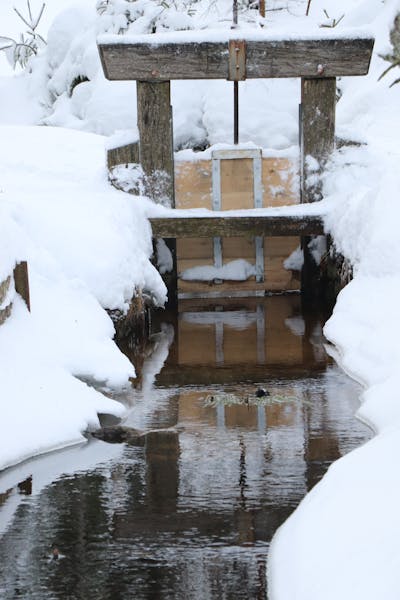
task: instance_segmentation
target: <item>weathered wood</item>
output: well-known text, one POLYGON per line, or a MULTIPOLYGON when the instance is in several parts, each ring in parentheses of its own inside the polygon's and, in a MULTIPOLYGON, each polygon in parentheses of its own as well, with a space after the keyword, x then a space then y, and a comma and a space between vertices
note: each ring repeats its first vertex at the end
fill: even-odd
MULTIPOLYGON (((301 121, 300 125, 301 165, 301 202, 314 202, 322 199, 322 186, 320 177, 335 144, 336 78, 323 79, 302 79, 301 90, 301 121)), ((316 264, 310 249, 310 243, 312 239, 308 232, 302 240, 304 259, 301 277, 301 284, 304 300, 313 302, 316 297, 321 294, 321 273, 320 266, 316 264)))
POLYGON ((139 146, 139 152, 140 162, 144 172, 146 193, 157 202, 174 207, 174 165, 172 119, 172 109, 170 99, 170 82, 166 81, 154 83, 137 81, 137 107, 139 135, 140 139, 139 146))
MULTIPOLYGON (((227 79, 229 75, 229 42, 162 42, 159 37, 156 43, 147 42, 129 43, 99 43, 99 50, 105 76, 110 80, 126 80, 157 81, 179 79, 227 79)), ((246 41, 246 78, 328 77, 364 75, 368 72, 374 40, 369 38, 345 39, 278 40, 246 41)))
POLYGON ((283 236, 323 234, 324 230, 322 218, 314 216, 299 217, 289 216, 227 217, 184 217, 154 218, 150 219, 154 236, 171 238, 192 237, 209 237, 222 236, 226 237, 241 236, 249 237, 258 236, 283 236))
POLYGON ((335 138, 336 78, 326 79, 302 79, 301 90, 301 121, 300 125, 301 167, 301 202, 310 202, 322 199, 321 186, 319 178, 331 153, 334 148, 335 138))
MULTIPOLYGON (((315 361, 315 363, 308 369, 304 364, 268 365, 241 364, 239 369, 237 365, 220 366, 213 371, 213 384, 222 384, 242 382, 248 381, 249 382, 278 379, 282 377, 286 379, 293 379, 304 378, 308 376, 315 376, 315 372, 323 372, 327 368, 325 363, 315 361)), ((209 384, 210 380, 209 370, 202 365, 172 365, 166 364, 156 378, 157 386, 175 387, 178 379, 182 385, 205 385, 209 384)))
POLYGON ((2 325, 10 315, 12 303, 6 305, 5 303, 10 286, 11 282, 11 278, 9 275, 4 281, 0 283, 0 325, 2 325))
POLYGON ((11 281, 11 277, 10 276, 0 283, 0 306, 5 302, 10 286, 11 281))
POLYGON ((118 165, 124 164, 135 163, 139 163, 140 160, 139 155, 139 142, 128 144, 118 147, 107 150, 107 166, 109 170, 118 165))
MULTIPOLYGON (((145 177, 145 193, 159 204, 175 207, 174 163, 173 144, 172 109, 170 98, 170 81, 155 82, 137 81, 137 106, 139 137, 139 153, 140 161, 145 177)), ((177 299, 176 239, 166 239, 165 241, 173 259, 173 271, 165 277, 168 290, 168 306, 175 306, 177 299)), ((154 237, 172 238, 161 234, 154 237)))
POLYGON ((26 304, 29 311, 31 310, 30 297, 29 281, 28 270, 28 266, 26 261, 21 261, 23 262, 18 263, 14 269, 14 279, 15 289, 18 294, 22 297, 26 304))

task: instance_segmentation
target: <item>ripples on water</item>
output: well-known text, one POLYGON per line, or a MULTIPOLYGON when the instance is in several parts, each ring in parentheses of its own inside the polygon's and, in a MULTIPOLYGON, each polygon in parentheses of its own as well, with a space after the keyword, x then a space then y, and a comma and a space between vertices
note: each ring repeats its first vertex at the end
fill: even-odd
POLYGON ((0 475, 0 598, 109 600, 118 599, 266 599, 266 553, 273 533, 299 503, 306 492, 319 480, 331 462, 369 438, 369 431, 352 417, 357 407, 358 387, 332 365, 324 352, 320 318, 304 319, 300 312, 298 297, 254 300, 240 306, 223 305, 199 312, 193 304, 180 314, 175 330, 165 324, 135 363, 140 365, 139 384, 122 399, 131 409, 126 423, 147 433, 145 447, 90 441, 87 445, 34 460, 0 475), (264 406, 206 404, 206 396, 245 398, 260 386, 267 388, 271 395, 264 406), (52 559, 52 546, 59 548, 60 559, 52 559))

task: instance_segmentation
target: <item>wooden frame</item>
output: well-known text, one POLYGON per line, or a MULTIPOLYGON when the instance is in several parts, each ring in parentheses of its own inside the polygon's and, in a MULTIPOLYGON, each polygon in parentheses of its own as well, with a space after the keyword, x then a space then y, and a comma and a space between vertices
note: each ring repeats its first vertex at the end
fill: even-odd
POLYGON ((162 218, 150 218, 154 236, 167 238, 174 237, 234 237, 242 235, 246 237, 269 236, 323 235, 324 230, 322 217, 316 216, 269 216, 223 216, 202 217, 184 216, 178 216, 162 218))
MULTIPOLYGON (((221 211, 221 160, 238 160, 247 158, 252 160, 253 166, 253 186, 254 208, 262 208, 263 199, 262 178, 262 153, 261 149, 239 149, 227 150, 217 150, 212 153, 212 202, 213 210, 221 211)), ((258 236, 254 239, 255 248, 256 266, 256 281, 261 283, 264 279, 264 246, 262 237, 258 236)), ((214 238, 214 267, 221 268, 223 264, 222 251, 222 241, 220 236, 214 238)))
MULTIPOLYGON (((300 173, 302 202, 313 202, 321 199, 321 186, 319 178, 334 147, 336 92, 336 76, 360 76, 368 73, 374 41, 371 37, 328 37, 317 39, 272 39, 263 32, 252 32, 244 39, 237 39, 237 32, 221 32, 222 41, 207 41, 205 32, 174 32, 174 36, 150 34, 122 41, 116 35, 100 38, 98 46, 105 77, 110 80, 136 80, 138 89, 138 123, 140 135, 139 155, 148 183, 158 178, 165 181, 161 196, 168 198, 171 206, 175 205, 172 113, 170 103, 170 80, 223 79, 237 81, 248 78, 301 78, 302 102, 300 110, 300 136, 301 158, 300 173)), ((175 237, 231 237, 242 235, 247 237, 301 235, 305 258, 302 279, 302 290, 314 288, 319 276, 309 253, 309 236, 324 234, 322 217, 286 215, 288 216, 193 217, 182 215, 173 217, 150 219, 155 237, 169 238, 169 246, 176 261, 175 237)), ((214 250, 220 255, 220 245, 217 238, 214 250)), ((176 267, 171 288, 176 289, 176 267)), ((154 196, 150 184, 148 192, 154 196)))
MULTIPOLYGON (((195 79, 229 79, 229 43, 235 39, 219 42, 195 41, 195 35, 192 42, 178 41, 179 33, 174 32, 175 42, 169 42, 167 33, 164 40, 159 35, 156 42, 149 41, 151 34, 142 37, 140 41, 129 43, 99 40, 99 51, 105 77, 110 80, 128 80, 151 81, 195 79)), ((265 36, 265 40, 256 40, 246 39, 246 53, 245 66, 246 78, 329 77, 364 75, 368 72, 374 40, 370 38, 360 38, 350 39, 342 38, 283 40, 273 40, 265 36)), ((235 40, 239 43, 245 40, 235 40)))

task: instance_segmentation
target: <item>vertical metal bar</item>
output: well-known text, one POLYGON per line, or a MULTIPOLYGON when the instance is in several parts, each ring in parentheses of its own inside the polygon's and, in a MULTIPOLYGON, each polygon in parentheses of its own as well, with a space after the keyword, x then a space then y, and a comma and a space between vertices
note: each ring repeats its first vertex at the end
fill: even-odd
POLYGON ((234 143, 236 146, 239 142, 239 85, 238 81, 234 81, 234 137, 234 143))
POLYGON ((256 282, 261 284, 264 280, 264 237, 255 237, 256 265, 256 282))
MULTIPOLYGON (((217 158, 212 158, 212 206, 213 210, 217 211, 221 210, 221 161, 217 158)), ((214 237, 213 240, 214 265, 217 269, 222 267, 222 242, 221 237, 214 237)), ((219 282, 220 280, 215 281, 219 282)))
POLYGON ((216 365, 224 365, 224 326, 222 321, 217 321, 215 324, 215 338, 216 360, 216 365))
POLYGON ((217 268, 221 268, 222 266, 222 241, 221 237, 214 237, 213 239, 214 261, 214 267, 217 268))
POLYGON ((261 365, 265 364, 266 359, 265 348, 265 309, 263 304, 259 304, 256 309, 257 317, 256 325, 257 327, 257 364, 261 365))
POLYGON ((221 167, 219 158, 213 158, 212 161, 212 209, 216 211, 221 210, 221 167))
POLYGON ((225 428, 225 406, 222 404, 218 404, 216 409, 217 415, 217 426, 220 430, 225 428))
POLYGON ((262 177, 262 162, 261 149, 259 155, 253 158, 253 185, 254 207, 257 208, 263 208, 263 200, 262 177))
POLYGON ((233 26, 237 26, 238 22, 238 0, 233 0, 233 26))
MULTIPOLYGON (((238 81, 234 81, 234 144, 237 145, 239 140, 239 125, 238 104, 238 95, 239 97, 238 81)), ((236 28, 238 24, 238 0, 233 0, 233 21, 232 28, 236 28)))
MULTIPOLYGON (((263 204, 262 174, 262 160, 261 149, 259 155, 253 159, 253 186, 254 208, 262 208, 263 204)), ((255 240, 256 264, 256 282, 260 283, 264 281, 264 237, 256 237, 255 240)))
POLYGON ((265 406, 261 406, 257 407, 257 420, 258 432, 261 433, 265 433, 267 424, 266 419, 266 410, 265 406))

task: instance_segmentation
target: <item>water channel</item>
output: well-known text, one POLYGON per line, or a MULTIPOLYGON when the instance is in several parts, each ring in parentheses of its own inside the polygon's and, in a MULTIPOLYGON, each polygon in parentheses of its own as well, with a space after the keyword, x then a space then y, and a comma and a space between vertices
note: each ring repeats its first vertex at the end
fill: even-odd
POLYGON ((332 461, 371 438, 371 432, 353 417, 358 405, 359 386, 345 376, 327 355, 322 334, 324 314, 303 315, 299 295, 197 304, 196 300, 182 302, 178 317, 167 323, 162 316, 154 334, 141 352, 125 347, 137 366, 139 378, 133 387, 121 399, 129 409, 126 425, 142 432, 139 442, 111 444, 91 438, 87 444, 32 460, 0 474, 0 599, 60 600, 241 599, 267 599, 266 566, 269 543, 275 531, 322 476, 332 461), (269 395, 257 397, 257 389, 264 388, 269 395))

